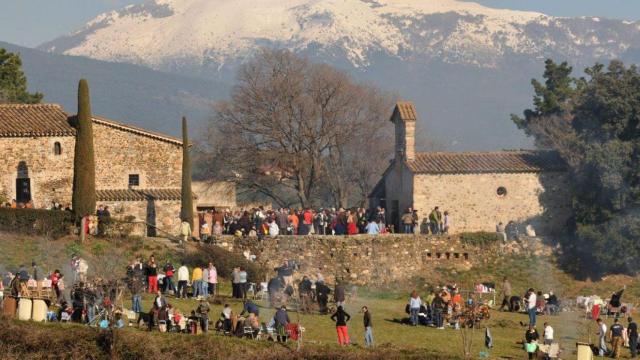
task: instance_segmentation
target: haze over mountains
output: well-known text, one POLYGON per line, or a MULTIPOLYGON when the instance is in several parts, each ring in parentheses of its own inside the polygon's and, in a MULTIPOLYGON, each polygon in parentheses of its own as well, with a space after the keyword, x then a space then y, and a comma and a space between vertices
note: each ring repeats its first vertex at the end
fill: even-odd
MULTIPOLYGON (((171 113, 155 105, 148 106, 159 110, 147 112, 133 106, 119 109, 106 108, 100 113, 118 118, 154 129, 177 133, 178 127, 167 126, 168 118, 184 111, 202 125, 209 111, 205 99, 217 100, 226 96, 238 66, 261 46, 288 48, 313 60, 326 62, 346 70, 359 79, 373 82, 416 103, 421 117, 419 129, 444 141, 451 150, 475 150, 528 147, 530 143, 510 122, 509 113, 518 112, 531 104, 530 78, 541 76, 544 59, 569 60, 579 70, 596 62, 619 58, 629 62, 640 62, 640 23, 598 18, 557 18, 538 13, 491 9, 474 3, 449 0, 157 0, 100 15, 76 32, 43 44, 38 48, 68 62, 65 67, 72 68, 83 59, 60 55, 73 55, 107 61, 140 65, 123 71, 134 76, 112 74, 120 80, 105 82, 104 94, 121 95, 124 88, 128 100, 138 104, 171 103, 171 113), (164 100, 153 88, 164 88, 164 100)), ((51 99, 47 89, 55 79, 52 72, 27 66, 27 73, 33 89, 42 90, 51 99)), ((125 69, 109 63, 93 62, 83 64, 101 77, 109 78, 108 70, 125 69)), ((27 65, 33 57, 43 61, 50 55, 34 51, 22 54, 27 65)))

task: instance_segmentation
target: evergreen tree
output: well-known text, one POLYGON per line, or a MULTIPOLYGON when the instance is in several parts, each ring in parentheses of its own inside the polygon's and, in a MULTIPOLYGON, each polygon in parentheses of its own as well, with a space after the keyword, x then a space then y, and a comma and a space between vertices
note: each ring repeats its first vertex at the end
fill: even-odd
POLYGON ((588 78, 573 78, 565 63, 558 65, 548 60, 545 85, 534 81, 535 99, 535 109, 525 110, 525 118, 515 122, 536 139, 537 144, 545 144, 557 151, 568 162, 570 181, 568 190, 572 196, 572 216, 568 236, 560 238, 566 266, 580 274, 597 276, 609 273, 638 273, 640 269, 640 186, 640 73, 635 66, 626 67, 620 61, 612 61, 608 67, 598 64, 585 70, 588 78))
POLYGON ((39 103, 42 99, 43 95, 40 93, 29 93, 27 90, 27 80, 22 68, 22 62, 19 55, 6 51, 6 49, 0 48, 0 103, 4 102, 9 103, 24 103, 28 104, 39 103))
POLYGON ((181 197, 181 220, 187 222, 193 226, 193 221, 194 217, 193 210, 193 196, 192 189, 191 166, 191 162, 189 150, 189 143, 186 117, 182 117, 183 148, 182 176, 181 197))
POLYGON ((72 202, 73 210, 77 218, 94 213, 96 206, 95 175, 95 165, 93 139, 92 120, 89 89, 87 80, 81 79, 79 83, 78 92, 78 111, 75 124, 76 132, 73 186, 72 202))

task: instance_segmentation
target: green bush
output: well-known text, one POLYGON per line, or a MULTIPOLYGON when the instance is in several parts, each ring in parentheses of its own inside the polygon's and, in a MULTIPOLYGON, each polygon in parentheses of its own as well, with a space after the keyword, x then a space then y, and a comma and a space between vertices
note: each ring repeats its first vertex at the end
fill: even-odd
POLYGON ((121 220, 119 219, 111 218, 107 221, 104 221, 102 225, 103 229, 103 233, 106 232, 110 238, 127 238, 132 237, 132 233, 136 230, 136 226, 140 224, 135 222, 135 216, 128 215, 121 220))
POLYGON ((58 238, 70 234, 74 224, 74 217, 72 213, 65 211, 37 209, 22 209, 0 208, 0 230, 10 232, 33 235, 42 235, 53 238, 58 238))
POLYGON ((186 265, 191 267, 200 266, 206 266, 210 261, 215 265, 218 275, 225 278, 230 278, 234 267, 244 267, 248 274, 249 281, 258 283, 265 280, 266 271, 257 263, 248 261, 242 255, 234 253, 213 245, 199 245, 195 252, 189 252, 183 257, 183 261, 186 265))
POLYGON ((460 240, 463 244, 480 247, 484 247, 496 243, 499 239, 498 234, 494 232, 465 232, 460 234, 460 240))

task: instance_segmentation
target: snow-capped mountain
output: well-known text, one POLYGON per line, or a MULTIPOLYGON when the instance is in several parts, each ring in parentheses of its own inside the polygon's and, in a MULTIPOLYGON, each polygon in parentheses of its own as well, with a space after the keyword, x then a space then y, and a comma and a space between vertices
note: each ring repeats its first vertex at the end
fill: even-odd
POLYGON ((609 21, 605 25, 600 18, 567 19, 550 17, 539 13, 491 9, 475 3, 451 0, 157 0, 100 15, 77 32, 42 45, 45 50, 72 55, 80 55, 97 59, 144 64, 157 69, 187 66, 205 66, 218 68, 246 57, 261 45, 286 47, 296 51, 312 51, 345 57, 354 67, 366 67, 380 54, 405 60, 417 58, 437 59, 450 63, 469 64, 480 67, 497 67, 507 55, 548 56, 561 53, 569 57, 618 57, 631 47, 640 45, 640 23, 609 21))
POLYGON ((455 149, 468 149, 518 147, 530 145, 509 120, 509 112, 519 112, 531 103, 530 78, 541 76, 544 59, 568 60, 579 70, 596 62, 617 58, 640 63, 640 23, 598 18, 558 18, 539 13, 488 8, 472 2, 457 0, 155 0, 100 15, 76 32, 40 45, 41 50, 102 60, 131 63, 185 75, 232 81, 236 67, 261 46, 287 48, 317 61, 323 61, 347 70, 359 78, 372 81, 417 103, 427 130, 448 142, 455 149))

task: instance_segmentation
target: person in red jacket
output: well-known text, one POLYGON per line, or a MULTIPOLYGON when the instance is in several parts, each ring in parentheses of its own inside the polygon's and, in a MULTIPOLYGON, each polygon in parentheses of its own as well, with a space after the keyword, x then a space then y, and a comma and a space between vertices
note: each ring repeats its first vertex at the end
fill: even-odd
POLYGON ((57 268, 50 276, 51 283, 54 290, 56 294, 56 298, 59 300, 61 298, 60 294, 60 290, 58 285, 59 283, 60 275, 61 275, 59 270, 57 268))

